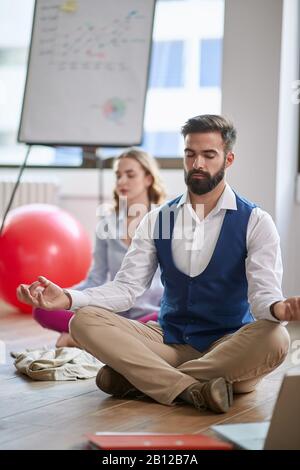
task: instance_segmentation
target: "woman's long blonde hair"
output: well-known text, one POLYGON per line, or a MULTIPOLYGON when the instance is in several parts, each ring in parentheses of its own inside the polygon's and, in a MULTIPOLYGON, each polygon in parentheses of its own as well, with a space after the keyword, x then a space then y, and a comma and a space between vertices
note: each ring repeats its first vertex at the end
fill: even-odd
MULTIPOLYGON (((155 204, 160 204, 164 202, 166 196, 165 189, 159 174, 159 169, 158 165, 156 161, 150 154, 146 152, 133 147, 131 147, 123 152, 115 159, 114 164, 114 168, 118 161, 124 158, 130 158, 138 162, 144 170, 146 175, 152 175, 152 184, 149 186, 148 191, 149 202, 155 204)), ((117 214, 119 210, 119 197, 115 189, 113 194, 114 198, 114 207, 117 214)))

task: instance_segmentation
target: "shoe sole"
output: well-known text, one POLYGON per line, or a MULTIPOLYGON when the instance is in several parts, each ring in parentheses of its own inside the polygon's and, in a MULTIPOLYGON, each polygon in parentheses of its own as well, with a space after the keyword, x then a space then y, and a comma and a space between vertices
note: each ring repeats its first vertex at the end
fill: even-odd
POLYGON ((226 382, 227 392, 228 396, 228 400, 229 406, 232 406, 233 402, 233 387, 231 383, 226 382))
POLYGON ((227 384, 224 378, 219 378, 214 380, 212 384, 210 389, 211 397, 214 403, 214 405, 211 404, 210 408, 217 412, 222 412, 224 413, 228 411, 232 403, 233 398, 232 395, 232 388, 231 384, 227 384))

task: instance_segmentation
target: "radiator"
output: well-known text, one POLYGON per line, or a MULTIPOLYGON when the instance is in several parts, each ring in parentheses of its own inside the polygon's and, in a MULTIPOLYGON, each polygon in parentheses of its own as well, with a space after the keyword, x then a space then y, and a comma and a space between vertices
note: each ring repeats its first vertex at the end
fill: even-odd
MULTIPOLYGON (((13 208, 27 204, 38 203, 57 204, 59 199, 59 185, 57 181, 25 180, 26 181, 21 181, 17 190, 12 207, 13 208)), ((15 184, 15 180, 9 179, 0 179, 0 218, 2 217, 10 199, 15 184)))

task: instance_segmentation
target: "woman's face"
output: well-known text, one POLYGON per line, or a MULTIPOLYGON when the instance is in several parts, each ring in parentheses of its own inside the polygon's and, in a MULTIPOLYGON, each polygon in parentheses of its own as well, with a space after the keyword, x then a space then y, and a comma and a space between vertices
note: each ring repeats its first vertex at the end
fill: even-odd
POLYGON ((152 175, 146 175, 145 171, 139 162, 129 157, 125 157, 117 161, 115 169, 116 179, 116 191, 119 196, 127 197, 128 203, 143 201, 147 197, 148 189, 152 182, 152 175))

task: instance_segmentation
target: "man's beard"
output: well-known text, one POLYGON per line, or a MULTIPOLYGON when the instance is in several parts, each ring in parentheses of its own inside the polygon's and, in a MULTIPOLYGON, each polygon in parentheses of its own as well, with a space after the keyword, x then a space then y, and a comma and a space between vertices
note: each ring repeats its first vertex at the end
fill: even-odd
POLYGON ((201 171, 195 170, 190 170, 188 173, 185 169, 184 174, 185 182, 189 189, 192 193, 198 195, 202 195, 207 193, 213 190, 221 181, 224 177, 225 173, 225 161, 221 168, 215 175, 211 176, 209 173, 201 171), (198 178, 193 178, 193 175, 200 175, 204 177, 200 179, 198 178))

